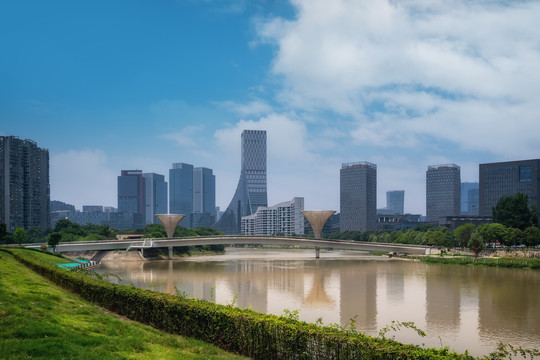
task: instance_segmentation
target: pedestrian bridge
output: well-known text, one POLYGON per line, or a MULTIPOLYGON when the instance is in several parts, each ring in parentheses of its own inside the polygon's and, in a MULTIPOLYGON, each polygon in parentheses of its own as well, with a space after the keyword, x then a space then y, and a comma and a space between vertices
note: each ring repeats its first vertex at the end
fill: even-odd
POLYGON ((169 248, 169 258, 172 258, 172 247, 211 245, 267 245, 311 247, 315 249, 316 258, 319 258, 320 248, 331 249, 338 249, 368 251, 379 251, 421 255, 427 255, 431 254, 431 248, 425 246, 352 241, 317 239, 294 237, 250 236, 236 235, 238 236, 231 236, 193 237, 187 238, 152 238, 132 240, 106 240, 86 242, 65 242, 56 246, 56 252, 89 251, 118 250, 124 250, 137 249, 144 253, 144 249, 153 248, 169 248))

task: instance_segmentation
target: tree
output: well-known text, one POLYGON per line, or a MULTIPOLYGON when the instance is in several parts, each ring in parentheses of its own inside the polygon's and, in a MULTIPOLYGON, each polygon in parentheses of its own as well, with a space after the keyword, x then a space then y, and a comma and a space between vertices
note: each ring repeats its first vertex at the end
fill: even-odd
POLYGON ((524 243, 528 246, 532 247, 540 244, 540 229, 537 227, 528 227, 530 228, 526 228, 523 232, 523 236, 522 238, 524 243))
POLYGON ((477 231, 475 231, 471 236, 471 237, 468 244, 468 248, 474 251, 476 256, 476 253, 482 251, 485 247, 484 239, 483 238, 481 234, 477 231))
POLYGON ((62 238, 62 234, 58 232, 54 232, 48 235, 47 244, 53 248, 53 251, 56 251, 56 247, 60 242, 62 238))
POLYGON ((506 226, 523 230, 531 226, 538 226, 538 215, 535 207, 529 209, 528 200, 528 195, 523 193, 518 192, 518 193, 512 196, 502 197, 493 209, 493 222, 502 224, 506 226))
POLYGON ((13 233, 13 236, 16 242, 20 245, 27 240, 27 233, 25 229, 19 227, 18 229, 17 227, 13 233))
POLYGON ((5 244, 7 232, 7 229, 6 224, 2 223, 0 225, 0 244, 5 244))
POLYGON ((457 244, 461 247, 466 247, 471 238, 472 234, 475 230, 476 226, 475 225, 471 223, 467 223, 467 224, 462 225, 455 229, 454 232, 454 238, 457 244))
POLYGON ((507 228, 503 225, 499 223, 491 223, 489 224, 483 224, 479 226, 475 232, 482 236, 483 240, 487 243, 494 243, 498 242, 502 244, 508 245, 507 238, 506 239, 507 232, 507 228))

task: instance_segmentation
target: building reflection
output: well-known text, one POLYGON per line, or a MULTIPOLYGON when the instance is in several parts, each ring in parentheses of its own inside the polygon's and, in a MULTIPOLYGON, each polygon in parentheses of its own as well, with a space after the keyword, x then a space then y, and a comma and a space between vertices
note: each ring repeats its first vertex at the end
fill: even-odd
POLYGON ((340 267, 340 320, 342 325, 349 324, 351 319, 356 318, 356 323, 360 331, 372 331, 376 330, 377 305, 376 301, 377 295, 377 273, 376 264, 369 262, 362 262, 362 264, 355 266, 340 267))
POLYGON ((459 276, 448 276, 448 267, 443 266, 433 266, 426 275, 426 320, 428 328, 436 330, 445 328, 448 331, 458 331, 460 326, 461 290, 461 282, 459 276))

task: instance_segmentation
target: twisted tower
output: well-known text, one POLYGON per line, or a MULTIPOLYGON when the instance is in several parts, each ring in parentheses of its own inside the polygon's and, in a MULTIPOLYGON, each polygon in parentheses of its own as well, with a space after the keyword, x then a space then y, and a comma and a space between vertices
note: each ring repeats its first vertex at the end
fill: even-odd
POLYGON ((266 165, 266 131, 262 130, 243 130, 241 137, 241 170, 240 177, 235 194, 231 202, 222 216, 214 227, 226 234, 238 234, 241 230, 241 217, 254 214, 259 206, 267 206, 267 188, 266 165))

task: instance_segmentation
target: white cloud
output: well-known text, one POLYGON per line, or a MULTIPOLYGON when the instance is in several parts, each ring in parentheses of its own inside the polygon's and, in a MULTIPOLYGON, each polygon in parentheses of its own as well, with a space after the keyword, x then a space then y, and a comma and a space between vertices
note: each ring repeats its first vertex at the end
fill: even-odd
POLYGON ((161 137, 170 140, 174 141, 178 145, 184 147, 198 147, 198 142, 195 136, 203 130, 203 126, 199 125, 200 126, 188 126, 179 131, 165 134, 161 135, 161 137))
POLYGON ((425 138, 449 141, 463 149, 488 151, 498 156, 520 158, 536 156, 540 151, 537 135, 540 131, 540 27, 536 25, 540 14, 540 1, 435 1, 413 0, 404 1, 376 0, 357 1, 351 0, 293 0, 297 13, 294 20, 272 18, 259 26, 260 41, 274 43, 278 47, 271 71, 282 81, 283 86, 278 95, 280 101, 298 111, 329 111, 356 119, 356 124, 350 135, 358 142, 387 147, 396 146, 421 149, 425 138))
POLYGON ((239 115, 244 117, 249 116, 258 116, 272 112, 272 108, 266 101, 259 99, 245 103, 241 103, 232 101, 228 101, 218 102, 216 104, 221 107, 233 112, 239 115))
POLYGON ((79 151, 72 150, 52 156, 50 160, 50 170, 51 200, 57 200, 72 204, 81 209, 83 205, 99 205, 112 206, 116 207, 117 203, 116 199, 117 177, 120 173, 109 168, 107 157, 103 151, 98 149, 94 150, 87 149, 79 151))

